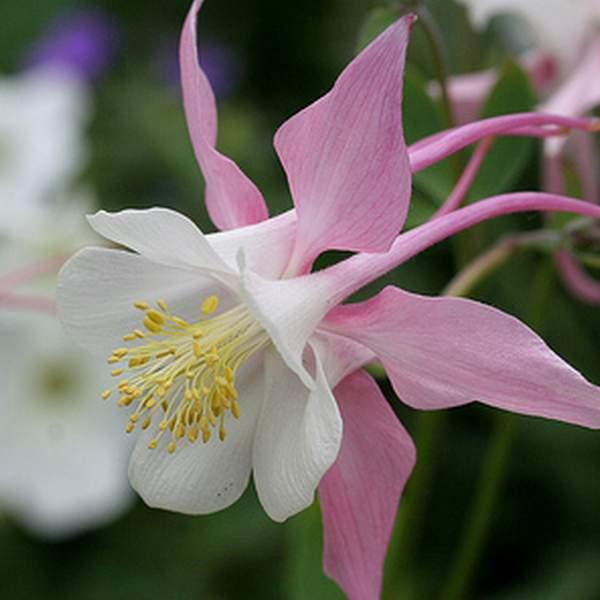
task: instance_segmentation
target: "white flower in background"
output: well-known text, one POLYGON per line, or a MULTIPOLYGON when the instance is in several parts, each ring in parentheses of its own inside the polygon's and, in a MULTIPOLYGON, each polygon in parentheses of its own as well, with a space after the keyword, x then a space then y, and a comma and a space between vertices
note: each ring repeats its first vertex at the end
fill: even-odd
POLYGON ((593 29, 597 27, 600 19, 600 0, 458 0, 461 4, 465 5, 474 24, 483 29, 490 19, 498 15, 514 15, 523 19, 528 26, 533 37, 533 43, 539 49, 559 58, 563 70, 568 70, 576 63, 584 43, 593 29))
POLYGON ((127 460, 131 448, 129 439, 116 428, 117 411, 99 402, 95 390, 106 384, 105 369, 75 347, 63 331, 52 310, 55 281, 61 259, 92 240, 83 215, 94 207, 93 191, 77 183, 87 157, 85 130, 90 110, 90 96, 85 83, 62 69, 41 66, 18 76, 0 79, 0 356, 3 364, 0 403, 0 508, 13 515, 30 531, 51 539, 70 536, 112 520, 129 505, 133 497, 127 478, 127 460))
POLYGON ((11 236, 20 239, 36 239, 48 224, 59 222, 58 213, 64 206, 68 193, 86 161, 84 130, 89 115, 90 101, 85 84, 63 70, 47 67, 40 67, 17 76, 0 78, 0 235, 11 236))
POLYGON ((119 421, 116 409, 99 402, 93 390, 106 382, 104 369, 79 351, 65 336, 58 321, 50 315, 1 311, 0 317, 0 354, 3 364, 0 429, 0 504, 18 519, 28 530, 45 537, 65 537, 106 522, 114 518, 129 505, 131 498, 126 472, 129 447, 124 435, 115 435, 119 421))

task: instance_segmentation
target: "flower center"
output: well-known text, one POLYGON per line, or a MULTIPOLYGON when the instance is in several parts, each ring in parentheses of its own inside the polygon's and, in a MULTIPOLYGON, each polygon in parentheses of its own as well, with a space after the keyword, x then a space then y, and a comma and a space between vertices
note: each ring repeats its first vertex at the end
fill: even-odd
POLYGON ((106 400, 115 392, 119 395, 118 405, 125 407, 135 406, 125 430, 131 433, 139 422, 144 431, 158 421, 157 434, 147 445, 151 450, 156 448, 162 435, 171 436, 166 449, 173 454, 179 442, 185 438, 193 443, 200 438, 207 443, 217 427, 219 439, 224 442, 226 435, 226 420, 231 417, 238 419, 241 411, 235 382, 237 370, 248 358, 269 343, 269 336, 242 304, 217 316, 211 317, 218 309, 219 300, 218 296, 209 296, 201 305, 202 318, 192 324, 171 313, 165 301, 158 300, 155 308, 142 301, 135 302, 134 306, 144 313, 143 327, 124 336, 124 342, 138 342, 136 346, 116 348, 108 359, 109 364, 122 363, 111 372, 114 377, 126 376, 115 388, 105 390, 101 396, 106 400))

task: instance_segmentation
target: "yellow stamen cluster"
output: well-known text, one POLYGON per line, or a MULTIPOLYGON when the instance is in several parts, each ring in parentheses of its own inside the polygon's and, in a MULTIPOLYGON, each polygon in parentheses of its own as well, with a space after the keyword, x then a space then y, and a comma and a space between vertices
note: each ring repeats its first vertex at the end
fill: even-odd
POLYGON ((268 343, 269 337, 242 305, 214 317, 220 302, 218 296, 210 296, 201 303, 201 319, 191 323, 171 313, 165 300, 157 300, 155 308, 143 301, 136 301, 133 306, 144 313, 143 327, 123 336, 125 342, 136 342, 134 346, 116 348, 107 360, 110 365, 120 365, 112 370, 113 377, 126 376, 112 389, 105 390, 101 395, 104 400, 118 393, 117 405, 124 407, 135 406, 125 430, 129 433, 133 431, 138 423, 144 431, 154 424, 158 432, 147 445, 151 449, 156 448, 164 434, 171 437, 166 447, 169 453, 174 453, 180 441, 186 439, 193 444, 199 438, 208 443, 217 427, 219 440, 224 441, 226 437, 226 417, 230 415, 237 420, 240 416, 240 406, 235 382, 237 370, 249 357, 268 343))

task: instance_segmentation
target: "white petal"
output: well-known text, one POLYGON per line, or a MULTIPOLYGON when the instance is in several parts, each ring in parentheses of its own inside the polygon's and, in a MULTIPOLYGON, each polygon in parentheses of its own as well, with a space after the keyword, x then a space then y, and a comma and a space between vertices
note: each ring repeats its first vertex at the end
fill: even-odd
POLYGON ((295 211, 291 210, 283 214, 261 222, 257 224, 207 235, 207 240, 216 252, 231 269, 238 271, 237 257, 241 249, 244 253, 248 268, 264 277, 274 279, 280 277, 287 265, 291 254, 295 239, 297 220, 295 211))
POLYGON ((183 268, 193 268, 202 269, 215 274, 221 274, 230 280, 233 272, 213 249, 205 236, 190 219, 172 210, 161 208, 154 208, 147 210, 126 210, 116 213, 101 211, 87 218, 96 232, 109 240, 134 250, 146 258, 156 263, 183 268))
POLYGON ((239 258, 241 278, 241 295, 255 317, 266 330, 289 368, 297 374, 308 388, 314 388, 313 379, 304 367, 302 358, 307 341, 323 317, 334 305, 333 299, 338 288, 337 281, 323 271, 313 274, 289 279, 271 280, 265 279, 245 266, 245 258, 242 253, 239 258))
POLYGON ((11 350, 10 356, 2 356, 4 368, 3 393, 0 399, 0 494, 5 505, 34 533, 53 538, 68 536, 110 520, 119 514, 133 498, 127 479, 127 460, 132 446, 122 430, 122 414, 117 408, 98 401, 97 391, 107 386, 102 366, 70 342, 55 319, 45 315, 4 313, 0 322, 2 339, 11 350), (47 383, 49 373, 61 374, 62 386, 60 392, 47 383))
POLYGON ((93 352, 105 354, 122 344, 122 336, 141 326, 142 314, 132 306, 137 299, 152 302, 160 298, 166 299, 172 311, 185 319, 193 319, 200 316, 200 306, 203 299, 212 294, 227 298, 229 293, 225 288, 196 270, 157 264, 139 255, 125 251, 96 248, 89 248, 81 251, 68 261, 60 272, 57 293, 57 299, 59 315, 67 331, 79 344, 93 352))
POLYGON ((129 474, 132 485, 149 506, 190 514, 206 514, 226 508, 239 498, 247 486, 251 469, 252 444, 255 432, 257 417, 263 399, 264 387, 263 371, 258 360, 246 367, 247 373, 239 385, 241 412, 239 422, 230 417, 226 423, 227 437, 223 443, 214 434, 206 445, 199 440, 193 444, 186 440, 181 441, 176 452, 172 455, 167 452, 166 445, 169 441, 165 435, 155 450, 149 450, 146 445, 155 434, 151 429, 144 433, 137 443, 130 462, 129 474))
POLYGON ((283 521, 310 505, 319 482, 336 458, 340 447, 342 434, 342 420, 335 400, 327 382, 319 357, 315 355, 316 363, 315 389, 309 392, 294 373, 288 369, 279 355, 273 348, 265 352, 265 400, 256 435, 253 454, 254 479, 259 498, 268 515, 276 521, 283 521))

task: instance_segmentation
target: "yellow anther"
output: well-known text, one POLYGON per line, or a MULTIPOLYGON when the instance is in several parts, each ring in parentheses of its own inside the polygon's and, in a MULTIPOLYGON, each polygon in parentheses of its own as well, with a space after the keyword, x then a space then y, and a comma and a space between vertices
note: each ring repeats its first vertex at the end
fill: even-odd
POLYGON ((172 348, 167 349, 156 354, 156 358, 159 359, 164 358, 170 355, 172 355, 176 353, 176 349, 172 348))
POLYGON ((145 407, 150 409, 154 407, 157 403, 156 399, 154 398, 149 398, 145 403, 145 407))
POLYGON ((232 401, 231 411, 234 418, 239 419, 240 415, 240 406, 238 401, 236 400, 232 401))
POLYGON ((118 385, 119 390, 126 388, 129 386, 129 380, 125 379, 123 380, 121 380, 118 385))
POLYGON ((176 429, 175 434, 176 439, 182 439, 185 435, 185 426, 181 424, 179 424, 176 429))
POLYGON ((128 396, 123 396, 118 402, 118 406, 130 406, 135 398, 134 395, 126 395, 128 396))
POLYGON ((113 355, 121 358, 127 355, 129 351, 129 349, 124 347, 123 348, 119 348, 115 349, 112 353, 113 355))
POLYGON ((196 341, 194 341, 193 344, 193 351, 196 358, 201 358, 202 354, 202 349, 200 344, 196 341))
POLYGON ((134 412, 129 418, 131 422, 135 423, 139 421, 139 414, 135 413, 134 412))
POLYGON ((133 303, 134 307, 140 310, 145 311, 149 309, 150 307, 146 302, 142 301, 137 301, 133 303))
POLYGON ((143 339, 145 338, 145 334, 142 330, 138 329, 135 329, 133 333, 134 337, 139 339, 143 339))
POLYGON ((121 368, 119 369, 114 369, 111 373, 112 376, 115 377, 122 375, 124 371, 125 370, 121 368))
POLYGON ((147 430, 151 424, 152 420, 152 417, 150 416, 146 418, 142 424, 142 430, 147 430))
POLYGON ((105 400, 106 400, 111 396, 112 392, 110 389, 106 389, 108 390, 103 391, 101 395, 102 399, 105 400))
POLYGON ((215 427, 217 422, 217 419, 214 413, 211 411, 208 416, 209 421, 212 427, 215 427))
POLYGON ((193 398, 193 393, 191 389, 186 389, 184 394, 184 398, 189 401, 191 401, 193 398))
POLYGON ((232 368, 227 366, 226 366, 224 370, 225 376, 228 382, 233 383, 235 378, 235 374, 232 368))
POLYGON ((123 336, 123 341, 128 342, 133 341, 136 339, 136 335, 134 333, 130 333, 123 336))
POLYGON ((221 441, 225 441, 226 437, 226 431, 223 424, 222 423, 219 429, 219 437, 221 441))
POLYGON ((197 440, 198 436, 198 429, 197 427, 193 427, 188 431, 188 435, 187 436, 189 441, 193 443, 197 440))
POLYGON ((209 422, 208 418, 204 415, 200 418, 200 429, 204 430, 208 430, 209 428, 209 422))
POLYGON ((148 444, 148 448, 152 450, 157 448, 158 443, 157 440, 153 439, 148 444))
POLYGON ((176 443, 175 441, 172 441, 168 444, 167 449, 167 450, 169 454, 173 454, 176 450, 176 443))
POLYGON ((193 339, 197 340, 198 339, 202 338, 204 334, 203 333, 202 331, 198 330, 196 331, 194 331, 192 335, 193 339))
POLYGON ((181 318, 176 316, 172 316, 171 318, 174 323, 179 326, 183 328, 187 328, 190 326, 188 322, 181 318))
POLYGON ((202 314, 207 315, 214 313, 217 309, 219 305, 219 296, 213 295, 207 298, 203 301, 201 306, 202 314))
POLYGON ((125 429, 126 433, 130 433, 134 430, 135 426, 136 425, 132 422, 129 422, 126 427, 125 429))
POLYGON ((169 313, 168 306, 165 300, 161 298, 157 302, 157 304, 161 310, 165 313, 169 313))
POLYGON ((146 316, 143 321, 144 326, 152 333, 156 334, 161 332, 161 326, 153 320, 146 316))
POLYGON ((202 431, 202 438, 204 443, 206 443, 210 440, 211 436, 211 432, 210 429, 206 429, 202 431))
POLYGON ((147 311, 147 313, 146 318, 150 319, 150 320, 159 325, 163 325, 165 321, 164 315, 154 309, 151 309, 147 311))
POLYGON ((121 362, 122 359, 116 356, 111 356, 107 359, 107 363, 110 364, 115 364, 121 362))
POLYGON ((167 420, 163 419, 160 423, 159 425, 159 429, 162 431, 166 430, 168 428, 169 424, 167 420))

